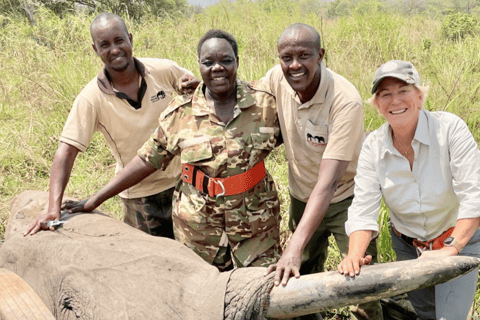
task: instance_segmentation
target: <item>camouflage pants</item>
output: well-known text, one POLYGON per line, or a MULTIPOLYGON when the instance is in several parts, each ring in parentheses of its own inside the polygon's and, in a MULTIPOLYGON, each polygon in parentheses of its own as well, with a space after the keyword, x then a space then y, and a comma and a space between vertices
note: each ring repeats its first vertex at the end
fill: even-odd
POLYGON ((281 250, 279 235, 280 209, 278 195, 272 179, 268 176, 245 194, 215 198, 201 193, 190 184, 184 183, 180 186, 180 190, 175 192, 173 218, 175 238, 193 250, 207 262, 214 265, 221 270, 233 268, 252 266, 268 266, 274 263, 280 258, 281 250))
POLYGON ((172 200, 174 188, 171 188, 167 190, 154 195, 140 198, 127 199, 121 198, 124 218, 124 222, 131 226, 154 236, 160 236, 174 239, 172 217, 172 200))
MULTIPOLYGON (((330 204, 324 218, 304 250, 302 258, 302 265, 300 271, 301 275, 322 272, 324 271, 324 266, 328 253, 328 237, 333 234, 342 256, 345 257, 348 253, 349 238, 346 236, 344 225, 347 219, 348 208, 353 200, 353 196, 339 202, 330 204)), ((380 301, 374 301, 350 307, 353 314, 353 319, 361 319, 380 320, 384 318, 380 301)), ((293 232, 300 221, 307 204, 291 196, 289 227, 293 232)), ((367 249, 367 254, 373 255, 373 262, 377 262, 377 255, 376 242, 372 241, 367 249)), ((301 320, 316 319, 314 315, 297 318, 301 320)))

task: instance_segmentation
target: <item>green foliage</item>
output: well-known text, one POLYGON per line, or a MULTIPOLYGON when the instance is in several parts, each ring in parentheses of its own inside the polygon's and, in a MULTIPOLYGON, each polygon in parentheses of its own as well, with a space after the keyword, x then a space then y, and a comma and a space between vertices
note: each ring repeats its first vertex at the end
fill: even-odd
POLYGON ((385 6, 383 3, 376 1, 362 1, 357 5, 353 11, 354 14, 357 15, 367 16, 368 15, 375 14, 378 12, 384 12, 385 10, 385 6))
POLYGON ((464 13, 459 12, 446 16, 442 24, 442 33, 444 37, 450 40, 460 40, 464 39, 467 35, 477 35, 479 31, 478 19, 475 15, 464 13))

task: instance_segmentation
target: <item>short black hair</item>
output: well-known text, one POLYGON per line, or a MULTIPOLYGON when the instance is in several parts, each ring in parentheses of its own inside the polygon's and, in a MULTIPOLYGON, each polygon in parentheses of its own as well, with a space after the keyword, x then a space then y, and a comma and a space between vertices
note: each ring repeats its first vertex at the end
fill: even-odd
POLYGON ((317 50, 321 50, 321 39, 320 35, 317 31, 316 29, 309 25, 301 23, 296 23, 292 25, 291 25, 284 30, 280 36, 278 40, 277 45, 279 44, 283 37, 294 31, 298 31, 303 30, 307 31, 311 34, 312 38, 312 42, 315 46, 317 50))
POLYGON ((114 19, 118 21, 124 29, 128 37, 129 33, 127 27, 123 19, 119 16, 115 14, 108 12, 103 12, 95 17, 90 26, 90 33, 93 41, 96 41, 93 37, 93 30, 97 24, 98 24, 102 21, 107 21, 111 19, 114 19))
POLYGON ((200 57, 200 53, 203 43, 210 39, 217 38, 224 39, 229 42, 234 52, 236 58, 237 56, 238 58, 238 45, 236 39, 229 33, 223 30, 217 29, 211 29, 205 33, 199 41, 197 47, 197 53, 198 57, 200 57))

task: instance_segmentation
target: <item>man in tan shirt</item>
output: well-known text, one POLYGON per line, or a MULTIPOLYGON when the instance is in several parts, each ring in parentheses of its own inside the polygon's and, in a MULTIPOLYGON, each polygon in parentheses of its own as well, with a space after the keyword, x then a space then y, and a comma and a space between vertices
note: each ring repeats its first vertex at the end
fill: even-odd
MULTIPOLYGON (((76 98, 60 138, 60 143, 55 155, 51 171, 49 205, 47 212, 38 216, 27 229, 23 235, 32 235, 42 229, 47 229, 45 222, 59 219, 63 195, 75 160, 79 151, 84 152, 89 144, 95 131, 101 131, 117 163, 116 174, 132 159, 136 156, 137 151, 149 137, 157 127, 160 113, 166 108, 179 81, 185 73, 191 74, 188 70, 181 68, 174 62, 166 59, 134 58, 132 54, 132 34, 128 32, 125 23, 119 16, 109 13, 102 13, 93 20, 90 29, 94 50, 104 63, 104 67, 100 72, 81 92, 76 98)), ((141 230, 157 236, 173 237, 173 229, 171 217, 173 186, 181 171, 180 161, 176 158, 165 171, 159 171, 135 186, 121 193, 125 222, 141 230)))
MULTIPOLYGON (((298 278, 302 274, 307 274, 324 271, 324 263, 327 257, 328 237, 333 234, 342 254, 348 254, 348 238, 345 232, 344 224, 347 219, 347 211, 353 199, 353 185, 357 162, 364 136, 363 121, 363 107, 361 98, 355 87, 347 80, 326 67, 323 61, 324 51, 320 44, 320 36, 314 28, 303 24, 294 24, 286 29, 279 38, 277 45, 281 63, 270 70, 262 80, 269 84, 276 98, 281 129, 286 149, 289 166, 289 187, 291 200, 289 226, 294 233, 280 260, 268 268, 267 274, 275 270, 275 285, 286 285, 291 274, 298 278)), ((383 319, 380 303, 376 302, 358 306, 369 315, 369 319, 383 319)), ((376 258, 376 249, 375 242, 371 242, 368 253, 376 258)), ((315 319, 307 316, 301 319, 315 319)), ((363 318, 357 313, 357 318, 363 318)))

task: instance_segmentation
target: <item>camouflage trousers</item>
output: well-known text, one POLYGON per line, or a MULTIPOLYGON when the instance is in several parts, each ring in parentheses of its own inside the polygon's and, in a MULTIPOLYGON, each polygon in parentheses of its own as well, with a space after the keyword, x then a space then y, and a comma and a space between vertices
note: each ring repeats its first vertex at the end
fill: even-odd
POLYGON ((121 198, 124 222, 131 226, 154 236, 160 236, 174 239, 172 217, 172 200, 174 188, 171 188, 167 190, 151 196, 129 199, 121 198))
MULTIPOLYGON (((348 254, 349 239, 345 231, 344 225, 347 219, 348 207, 352 204, 353 196, 339 202, 330 204, 324 218, 304 250, 302 257, 302 265, 300 271, 301 275, 322 272, 324 271, 324 264, 328 254, 329 236, 333 234, 343 258, 348 254)), ((351 319, 358 319, 383 320, 383 313, 380 301, 375 301, 353 306, 350 309, 353 314, 351 319)), ((291 196, 290 208, 289 227, 293 232, 300 221, 307 204, 291 196)), ((372 241, 367 249, 367 253, 373 256, 372 263, 377 261, 377 253, 376 242, 372 241)), ((302 320, 313 319, 317 319, 319 315, 310 315, 297 318, 302 320)))
POLYGON ((281 255, 281 250, 279 234, 280 212, 280 205, 277 192, 272 179, 268 176, 253 188, 243 194, 215 198, 201 193, 188 183, 182 183, 179 190, 175 192, 173 218, 175 238, 193 250, 207 262, 214 265, 222 271, 234 268, 252 266, 268 266, 278 261, 281 255))

